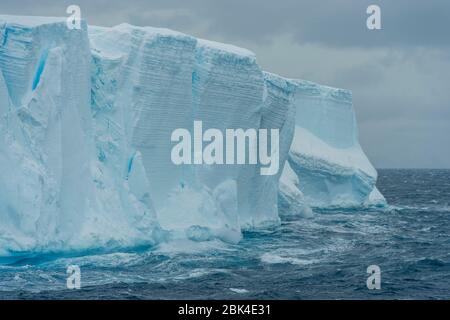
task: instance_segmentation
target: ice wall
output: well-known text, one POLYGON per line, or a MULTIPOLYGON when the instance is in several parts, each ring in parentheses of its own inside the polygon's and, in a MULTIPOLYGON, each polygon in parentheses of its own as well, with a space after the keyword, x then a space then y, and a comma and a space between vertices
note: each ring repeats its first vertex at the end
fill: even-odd
POLYGON ((295 123, 295 108, 294 99, 297 88, 296 84, 292 81, 271 73, 264 72, 265 89, 264 94, 260 128, 269 129, 278 129, 280 133, 279 150, 279 169, 277 174, 265 176, 260 174, 259 168, 252 177, 250 186, 255 191, 251 193, 248 203, 250 205, 244 213, 248 225, 253 226, 263 226, 268 224, 272 224, 279 221, 278 206, 278 181, 283 171, 292 141, 295 123))
MULTIPOLYGON (((101 80, 94 71, 92 77, 95 84, 92 89, 94 111, 101 99, 106 100, 106 108, 112 108, 111 112, 119 112, 129 117, 127 125, 114 123, 119 130, 128 130, 129 142, 141 153, 147 176, 150 178, 149 192, 157 209, 161 208, 167 198, 167 194, 182 182, 182 168, 175 166, 170 159, 171 146, 170 135, 177 128, 190 128, 192 124, 192 109, 191 105, 192 87, 191 83, 196 39, 170 30, 153 28, 141 28, 123 24, 111 29, 90 27, 90 35, 94 70, 101 70, 101 80)), ((130 162, 133 154, 129 154, 130 162)))
MULTIPOLYGON (((174 144, 169 138, 175 129, 185 128, 193 132, 193 121, 202 121, 203 131, 213 128, 225 133, 225 129, 283 128, 289 111, 289 119, 293 119, 293 111, 288 98, 287 80, 279 79, 278 87, 262 71, 256 62, 254 54, 247 50, 233 46, 195 38, 168 30, 148 27, 142 28, 123 24, 112 28, 93 27, 89 30, 94 64, 92 97, 94 112, 98 109, 97 100, 107 100, 106 105, 113 109, 124 110, 135 114, 128 128, 132 144, 142 155, 143 162, 150 185, 149 189, 162 227, 182 236, 195 237, 216 237, 235 242, 241 238, 241 228, 250 228, 279 221, 277 211, 277 182, 279 175, 272 177, 262 189, 257 165, 173 165, 170 155, 174 144), (254 210, 256 205, 262 211, 254 210)), ((283 129, 282 139, 284 154, 287 154, 293 131, 293 120, 289 128, 283 129)))
MULTIPOLYGON (((227 129, 241 129, 245 130, 260 127, 263 100, 264 80, 262 71, 256 62, 254 54, 244 49, 205 40, 199 40, 196 49, 196 61, 193 73, 193 119, 202 120, 204 129, 215 128, 223 132, 227 129)), ((257 192, 250 180, 255 173, 256 165, 207 165, 195 167, 195 183, 199 186, 206 186, 212 190, 220 188, 223 183, 234 182, 236 190, 231 192, 236 196, 235 205, 237 212, 237 217, 230 216, 230 222, 234 221, 233 225, 252 226, 254 221, 248 216, 248 211, 251 206, 250 197, 257 192)))
POLYGON ((26 252, 76 250, 130 246, 154 243, 153 232, 157 229, 152 208, 142 200, 142 176, 137 169, 128 173, 128 180, 124 179, 126 164, 119 156, 107 163, 98 160, 96 153, 101 143, 110 143, 111 154, 125 154, 128 149, 111 135, 103 134, 100 128, 104 117, 93 118, 91 107, 91 56, 86 24, 83 20, 81 30, 71 30, 67 28, 65 19, 52 18, 0 16, 0 212, 0 255, 12 255, 26 252))
MULTIPOLYGON (((352 103, 351 91, 319 85, 308 81, 296 80, 297 88, 295 100, 296 112, 296 124, 293 142, 289 154, 288 163, 299 179, 298 189, 303 193, 305 203, 313 207, 327 208, 334 207, 355 207, 373 204, 382 205, 384 200, 375 187, 377 176, 376 171, 364 153, 358 141, 358 129, 352 103)), ((283 195, 283 186, 280 191, 283 195)))

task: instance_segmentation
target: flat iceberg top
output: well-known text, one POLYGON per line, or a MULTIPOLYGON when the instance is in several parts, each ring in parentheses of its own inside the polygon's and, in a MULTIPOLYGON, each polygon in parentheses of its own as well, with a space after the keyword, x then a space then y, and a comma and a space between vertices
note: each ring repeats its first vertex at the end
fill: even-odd
MULTIPOLYGON (((233 45, 197 38, 180 32, 165 28, 161 28, 144 26, 135 26, 127 23, 123 23, 112 27, 90 26, 88 28, 89 35, 94 45, 94 49, 98 49, 97 41, 104 42, 103 39, 107 33, 111 33, 108 37, 116 37, 119 43, 113 44, 111 42, 109 46, 116 47, 120 50, 120 36, 126 34, 132 34, 135 32, 141 32, 148 39, 162 37, 168 37, 180 41, 195 42, 195 45, 200 52, 213 55, 215 57, 229 57, 232 59, 239 61, 246 60, 252 63, 256 62, 256 55, 249 50, 233 45)), ((109 53, 114 57, 113 50, 109 53)))
POLYGON ((297 86, 298 91, 305 95, 314 96, 323 98, 327 98, 350 104, 352 104, 352 94, 351 90, 338 88, 318 84, 310 81, 298 79, 291 79, 297 86))
POLYGON ((22 16, 4 15, 0 15, 0 22, 6 23, 10 23, 24 26, 37 27, 35 26, 50 24, 66 22, 67 18, 65 17, 54 17, 32 16, 22 16))
POLYGON ((225 53, 230 53, 238 56, 250 58, 255 58, 255 54, 249 50, 234 45, 217 42, 203 39, 198 39, 198 46, 201 47, 215 50, 224 52, 225 53))
POLYGON ((161 28, 146 26, 137 26, 126 23, 121 23, 121 24, 114 26, 110 28, 101 27, 97 27, 95 28, 100 28, 105 30, 110 29, 117 30, 115 31, 130 32, 136 30, 140 30, 145 32, 149 34, 164 36, 168 36, 178 38, 182 38, 191 37, 183 33, 165 28, 161 28))
POLYGON ((146 27, 135 26, 127 23, 123 23, 112 27, 88 26, 88 33, 91 44, 91 48, 92 52, 108 59, 118 59, 125 54, 130 54, 130 50, 138 50, 137 44, 143 41, 146 43, 156 42, 171 43, 178 43, 183 45, 188 50, 195 47, 197 39, 183 33, 164 28, 146 27))
POLYGON ((287 92, 292 93, 296 92, 297 88, 297 85, 295 81, 291 79, 288 79, 277 74, 276 74, 269 72, 263 71, 264 77, 267 82, 287 92))
MULTIPOLYGON (((105 33, 111 33, 111 37, 112 36, 120 37, 121 34, 128 34, 139 33, 146 36, 147 38, 168 37, 178 40, 192 41, 196 41, 194 37, 187 35, 183 33, 164 28, 134 26, 127 23, 123 23, 112 27, 95 26, 89 25, 88 28, 88 32, 90 37, 95 37, 99 35, 103 37, 105 33)), ((119 47, 120 43, 117 44, 119 47)))

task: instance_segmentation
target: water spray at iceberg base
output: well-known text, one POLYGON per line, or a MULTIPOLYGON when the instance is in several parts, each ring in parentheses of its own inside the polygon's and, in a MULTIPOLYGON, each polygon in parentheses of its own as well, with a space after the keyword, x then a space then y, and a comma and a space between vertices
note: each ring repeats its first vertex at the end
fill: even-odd
POLYGON ((135 248, 190 241, 238 244, 243 238, 243 233, 270 229, 287 216, 311 217, 317 209, 384 207, 387 203, 375 186, 377 173, 359 145, 357 125, 350 91, 328 87, 302 80, 287 79, 261 70, 252 52, 233 46, 195 38, 175 31, 124 24, 109 28, 89 26, 83 21, 80 30, 67 29, 65 18, 0 16, 0 260, 9 262, 40 254, 71 255, 104 252, 122 252, 135 248), (224 131, 230 128, 279 130, 279 171, 273 175, 260 175, 260 164, 226 165, 177 165, 170 161, 173 144, 170 138, 173 131, 179 128, 192 128, 195 121, 202 121, 204 128, 215 128, 224 131))

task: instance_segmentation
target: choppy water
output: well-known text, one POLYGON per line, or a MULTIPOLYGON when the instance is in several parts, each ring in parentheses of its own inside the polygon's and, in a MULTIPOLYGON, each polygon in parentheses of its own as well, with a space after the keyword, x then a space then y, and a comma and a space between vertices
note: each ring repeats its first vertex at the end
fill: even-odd
POLYGON ((293 216, 284 217, 280 227, 258 232, 247 232, 243 241, 236 246, 217 241, 205 242, 174 242, 162 244, 155 249, 71 258, 48 257, 26 261, 13 265, 0 265, 0 298, 59 298, 181 299, 364 299, 441 299, 450 299, 450 170, 379 170, 379 187, 391 206, 389 210, 343 211, 331 211, 317 212, 311 219, 293 216), (82 289, 73 291, 66 290, 66 267, 70 264, 80 265, 82 272, 82 289), (366 286, 366 267, 376 264, 381 267, 381 290, 368 290, 366 286))

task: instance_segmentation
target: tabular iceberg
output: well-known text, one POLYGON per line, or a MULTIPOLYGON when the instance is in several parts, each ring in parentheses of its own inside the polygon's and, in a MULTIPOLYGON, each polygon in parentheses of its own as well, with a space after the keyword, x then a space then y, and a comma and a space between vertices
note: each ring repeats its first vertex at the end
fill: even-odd
POLYGON ((253 53, 245 49, 200 39, 170 30, 122 24, 113 28, 91 27, 82 21, 81 30, 68 29, 64 18, 0 16, 0 257, 39 252, 100 249, 105 250, 142 245, 151 245, 168 238, 187 238, 200 241, 217 238, 230 242, 239 242, 242 230, 280 223, 279 211, 311 214, 309 207, 358 206, 384 202, 382 195, 375 189, 376 172, 360 148, 350 92, 321 86, 304 81, 287 79, 261 70, 253 53), (202 121, 205 128, 253 128, 278 129, 280 134, 279 153, 280 169, 277 175, 261 176, 259 165, 185 165, 177 166, 171 162, 171 133, 178 128, 191 128, 196 120, 202 121))
POLYGON ((294 138, 288 156, 288 168, 281 179, 280 184, 281 199, 292 197, 291 193, 300 191, 303 196, 303 200, 307 205, 318 208, 353 207, 376 205, 383 206, 386 201, 376 188, 377 173, 364 153, 358 141, 358 132, 355 114, 352 104, 352 96, 351 91, 319 85, 308 81, 294 80, 297 86, 296 94, 294 102, 296 109, 294 138), (298 179, 297 190, 293 189, 292 176, 298 179))

